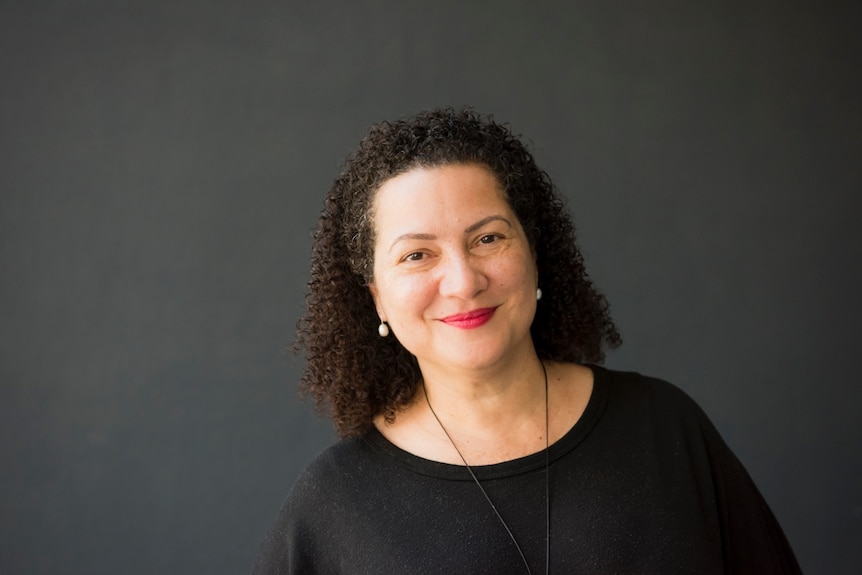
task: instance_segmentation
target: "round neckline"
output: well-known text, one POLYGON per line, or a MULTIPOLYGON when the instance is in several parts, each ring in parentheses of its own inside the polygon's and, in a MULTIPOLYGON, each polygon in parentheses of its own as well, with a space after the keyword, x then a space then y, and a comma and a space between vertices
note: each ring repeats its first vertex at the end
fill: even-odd
MULTIPOLYGON (((593 372, 593 388, 584 411, 581 416, 561 438, 549 446, 549 460, 551 465, 558 459, 579 445, 593 429, 603 413, 608 397, 607 371, 602 366, 586 365, 593 372)), ((413 472, 432 477, 451 480, 474 481, 462 465, 452 464, 426 459, 411 453, 397 446, 384 437, 375 426, 362 438, 377 454, 413 472)), ((526 456, 493 464, 472 466, 471 468, 479 479, 497 479, 521 474, 544 468, 546 462, 544 450, 526 456)))

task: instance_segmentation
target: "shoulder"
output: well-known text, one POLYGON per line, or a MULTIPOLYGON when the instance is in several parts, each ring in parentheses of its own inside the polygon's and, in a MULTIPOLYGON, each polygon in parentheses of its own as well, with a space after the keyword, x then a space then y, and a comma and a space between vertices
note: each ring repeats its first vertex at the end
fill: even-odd
POLYGON ((330 498, 341 490, 350 489, 352 485, 365 479, 371 450, 364 437, 341 439, 317 455, 304 469, 290 490, 286 503, 295 508, 309 502, 315 508, 321 499, 330 498))
POLYGON ((653 467, 661 470, 659 475, 666 486, 670 484, 679 502, 685 490, 694 491, 703 503, 701 509, 714 509, 714 521, 719 534, 726 573, 799 573, 799 568, 780 526, 754 483, 742 464, 727 445, 700 406, 683 390, 664 380, 631 372, 622 372, 594 366, 596 393, 606 394, 606 407, 596 435, 604 441, 600 446, 606 452, 622 453, 627 470, 638 469, 630 463, 638 460, 642 468, 653 467), (668 483, 667 477, 676 478, 668 483))
POLYGON ((653 437, 664 442, 681 441, 726 449, 722 438, 700 405, 678 386, 663 379, 644 375, 636 372, 617 371, 592 365, 595 380, 594 391, 594 401, 603 405, 600 427, 616 431, 625 436, 635 435, 641 438, 653 437))
POLYGON ((313 566, 323 565, 327 560, 327 550, 337 543, 337 538, 332 540, 322 539, 320 535, 332 531, 332 526, 339 524, 340 513, 367 490, 368 477, 363 471, 369 467, 367 461, 369 448, 363 438, 344 439, 321 452, 303 471, 290 490, 267 534, 256 560, 253 573, 294 573, 311 572, 313 566))
POLYGON ((704 417, 703 410, 687 393, 674 384, 662 379, 641 374, 637 372, 611 370, 600 366, 591 366, 594 373, 595 385, 599 393, 607 394, 609 400, 616 404, 630 408, 658 411, 664 414, 674 413, 681 416, 704 417))
POLYGON ((606 440, 629 446, 653 457, 670 461, 688 461, 687 465, 700 470, 713 481, 730 481, 747 489, 752 485, 743 467, 703 409, 683 390, 667 381, 633 372, 624 372, 594 367, 597 393, 606 395, 606 406, 596 430, 598 435, 606 440))

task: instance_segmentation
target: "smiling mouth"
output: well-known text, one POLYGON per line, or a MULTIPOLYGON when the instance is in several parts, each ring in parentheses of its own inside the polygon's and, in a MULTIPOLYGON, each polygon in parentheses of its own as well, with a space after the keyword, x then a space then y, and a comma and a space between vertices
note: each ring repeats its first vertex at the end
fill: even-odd
POLYGON ((475 310, 462 314, 455 314, 441 319, 441 321, 447 325, 463 329, 471 329, 479 327, 490 321, 496 311, 496 307, 488 307, 475 310))

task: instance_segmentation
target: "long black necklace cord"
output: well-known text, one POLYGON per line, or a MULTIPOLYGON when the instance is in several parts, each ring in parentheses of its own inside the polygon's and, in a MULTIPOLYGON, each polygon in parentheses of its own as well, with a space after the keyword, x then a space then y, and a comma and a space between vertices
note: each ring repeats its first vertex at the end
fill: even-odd
MULTIPOLYGON (((425 389, 425 399, 430 411, 458 454, 467 470, 510 537, 525 565, 528 575, 533 575, 525 556, 513 533, 490 498, 479 480, 437 415, 432 406, 425 389)), ((549 406, 548 379, 546 369, 543 362, 540 362, 543 370, 545 389, 546 426, 545 433, 546 440, 545 453, 545 477, 546 529, 546 575, 549 575, 550 543, 550 509, 549 486, 549 406)))

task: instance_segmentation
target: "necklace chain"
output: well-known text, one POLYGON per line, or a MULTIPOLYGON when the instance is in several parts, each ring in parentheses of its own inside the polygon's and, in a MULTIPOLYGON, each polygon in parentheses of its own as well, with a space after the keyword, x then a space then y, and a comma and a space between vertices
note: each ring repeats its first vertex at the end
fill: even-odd
MULTIPOLYGON (((429 409, 442 430, 462 461, 465 467, 508 534, 516 548, 527 570, 528 575, 533 575, 524 553, 510 528, 496 507, 472 469, 431 405, 426 389, 424 395, 429 409)), ((550 517, 549 479, 549 412, 548 381, 547 372, 543 362, 541 362, 544 377, 545 393, 545 435, 546 443, 544 451, 545 455, 545 487, 546 525, 545 574, 549 575, 550 517)))

